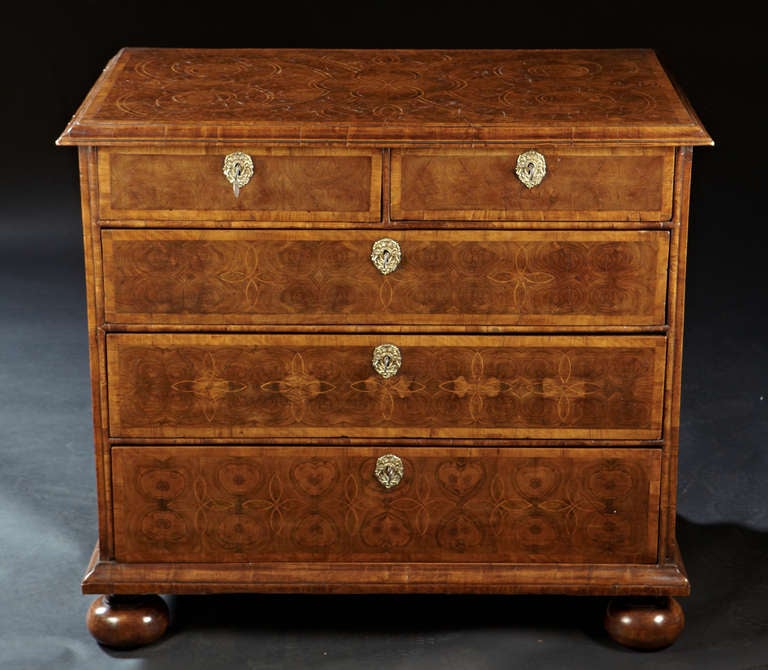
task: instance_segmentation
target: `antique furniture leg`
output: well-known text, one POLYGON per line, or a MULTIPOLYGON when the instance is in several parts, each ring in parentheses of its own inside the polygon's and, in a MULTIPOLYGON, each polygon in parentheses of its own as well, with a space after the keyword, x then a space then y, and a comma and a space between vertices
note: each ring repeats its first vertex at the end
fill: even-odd
POLYGON ((90 607, 87 616, 87 625, 91 634, 100 643, 111 648, 128 649, 150 644, 161 638, 167 629, 169 621, 169 612, 166 603, 160 596, 152 595, 131 596, 127 595, 104 595, 97 598, 90 607))
POLYGON ((625 646, 637 649, 650 650, 662 649, 674 643, 682 631, 685 623, 683 610, 676 599, 668 597, 660 598, 627 598, 615 599, 609 602, 604 621, 605 628, 612 639, 625 646))

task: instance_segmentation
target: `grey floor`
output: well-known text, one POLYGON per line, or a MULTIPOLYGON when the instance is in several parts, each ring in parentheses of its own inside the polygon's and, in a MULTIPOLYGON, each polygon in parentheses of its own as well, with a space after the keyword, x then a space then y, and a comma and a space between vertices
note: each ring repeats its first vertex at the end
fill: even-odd
POLYGON ((736 7, 689 11, 683 3, 640 3, 629 20, 621 3, 567 3, 572 13, 547 3, 474 3, 452 18, 444 8, 417 13, 415 3, 365 3, 373 18, 361 6, 332 9, 332 3, 275 3, 265 33, 261 7, 246 21, 222 5, 199 13, 187 2, 64 3, 40 0, 17 5, 23 20, 6 24, 4 63, 3 149, 0 153, 0 670, 218 669, 366 668, 404 670, 685 668, 747 670, 768 667, 768 321, 766 306, 764 106, 753 97, 765 75, 763 23, 736 7), (112 652, 98 646, 87 633, 83 619, 91 599, 80 594, 79 584, 95 540, 96 516, 78 195, 74 150, 54 148, 52 143, 108 59, 121 45, 179 46, 330 46, 603 47, 649 46, 659 49, 717 142, 716 148, 695 150, 681 435, 678 537, 693 586, 692 596, 682 600, 688 625, 675 646, 658 653, 632 653, 610 642, 600 628, 603 599, 507 597, 397 597, 221 596, 168 598, 174 617, 173 630, 161 643, 133 652, 112 652))

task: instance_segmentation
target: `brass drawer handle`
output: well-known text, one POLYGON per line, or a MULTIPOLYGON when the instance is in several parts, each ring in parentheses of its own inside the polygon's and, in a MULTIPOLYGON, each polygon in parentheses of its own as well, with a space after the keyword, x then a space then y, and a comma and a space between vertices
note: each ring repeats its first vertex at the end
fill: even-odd
POLYGON ((227 155, 224 160, 223 167, 223 173, 228 181, 232 184, 235 197, 239 197, 240 189, 246 185, 254 174, 254 167, 252 159, 248 154, 241 152, 234 152, 227 155))
POLYGON ((398 267, 401 261, 402 255, 400 246, 397 241, 390 238, 382 238, 373 243, 371 254, 371 260, 375 267, 384 275, 394 272, 398 267))
POLYGON ((372 364, 376 372, 383 378, 389 378, 397 374, 402 363, 402 358, 401 353, 398 347, 392 344, 383 344, 376 347, 373 352, 372 364))
POLYGON ((377 459, 374 473, 377 480, 387 489, 391 489, 400 484, 404 474, 404 468, 402 460, 397 456, 393 454, 386 454, 381 456, 377 459))
POLYGON ((516 175, 524 185, 530 189, 540 184, 546 175, 546 162, 544 156, 540 153, 534 150, 530 150, 522 153, 518 156, 516 167, 516 175))

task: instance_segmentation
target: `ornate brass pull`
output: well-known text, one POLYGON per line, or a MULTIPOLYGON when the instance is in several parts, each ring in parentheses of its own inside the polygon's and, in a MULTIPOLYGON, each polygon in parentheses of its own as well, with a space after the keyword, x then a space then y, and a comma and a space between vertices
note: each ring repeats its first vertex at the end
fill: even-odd
POLYGON ((392 344, 383 344, 376 347, 373 353, 372 364, 376 372, 383 378, 389 378, 397 374, 402 363, 402 358, 401 353, 398 347, 392 344))
POLYGON ((378 481, 387 489, 391 489, 397 486, 402 480, 404 473, 404 468, 402 460, 397 456, 393 454, 386 454, 377 458, 374 474, 378 481))
POLYGON ((397 269, 402 257, 400 245, 395 240, 388 238, 382 238, 373 243, 371 254, 371 260, 375 267, 384 275, 391 273, 397 269))
POLYGON ((246 185, 254 174, 254 167, 252 159, 248 154, 241 152, 234 152, 227 155, 224 160, 223 167, 223 173, 228 181, 232 184, 235 197, 239 197, 240 189, 246 185))
POLYGON ((516 175, 524 185, 530 189, 540 184, 546 174, 546 162, 544 156, 540 153, 533 150, 521 153, 518 157, 516 167, 516 175))

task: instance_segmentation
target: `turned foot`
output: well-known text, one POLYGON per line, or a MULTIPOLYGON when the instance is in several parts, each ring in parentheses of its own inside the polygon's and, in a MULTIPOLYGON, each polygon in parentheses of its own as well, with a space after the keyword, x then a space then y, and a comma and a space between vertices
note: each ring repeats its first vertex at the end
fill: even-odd
POLYGON ((165 601, 157 595, 135 596, 111 596, 99 596, 92 604, 87 615, 87 626, 93 637, 100 643, 109 647, 124 649, 142 646, 156 641, 165 633, 169 622, 169 613, 165 601))
POLYGON ((620 599, 611 601, 608 606, 604 621, 605 629, 615 641, 625 646, 637 649, 654 650, 670 646, 678 637, 684 628, 684 616, 682 608, 674 598, 638 598, 636 599, 620 599))

